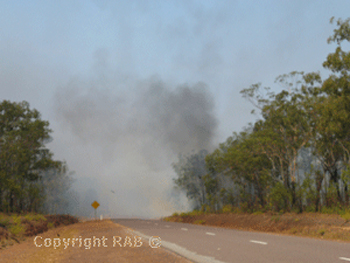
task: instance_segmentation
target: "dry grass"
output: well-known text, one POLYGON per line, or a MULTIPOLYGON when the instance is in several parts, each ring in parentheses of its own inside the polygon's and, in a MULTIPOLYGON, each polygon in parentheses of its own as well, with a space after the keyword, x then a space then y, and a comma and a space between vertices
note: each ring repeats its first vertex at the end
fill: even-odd
POLYGON ((10 214, 0 213, 0 249, 2 249, 12 245, 15 243, 19 243, 27 238, 25 237, 33 236, 45 232, 50 228, 57 227, 61 225, 67 225, 79 222, 77 218, 67 215, 45 215, 29 213, 27 214, 10 214))
POLYGON ((227 213, 223 214, 199 214, 195 215, 187 214, 182 216, 180 215, 174 215, 163 219, 168 221, 190 223, 197 224, 200 222, 204 225, 228 228, 244 230, 266 232, 290 235, 302 236, 350 242, 350 222, 347 216, 343 216, 331 214, 311 213, 304 213, 300 214, 292 213, 279 214, 265 213, 256 213, 252 214, 244 213, 227 213))

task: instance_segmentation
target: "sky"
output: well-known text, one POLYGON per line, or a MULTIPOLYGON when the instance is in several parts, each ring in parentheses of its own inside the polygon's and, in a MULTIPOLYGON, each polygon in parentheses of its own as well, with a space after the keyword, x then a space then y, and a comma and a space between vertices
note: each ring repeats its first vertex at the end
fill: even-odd
POLYGON ((176 162, 179 154, 189 154, 205 148, 210 152, 234 132, 238 132, 250 122, 254 122, 258 117, 250 114, 253 106, 238 92, 259 82, 277 92, 283 88, 274 83, 276 77, 296 70, 307 72, 320 71, 323 77, 329 73, 321 67, 327 56, 336 48, 326 43, 336 26, 329 23, 331 17, 347 19, 350 8, 350 1, 280 1, 118 1, 96 0, 44 1, 0 1, 0 100, 27 101, 42 114, 42 118, 50 122, 53 140, 48 146, 56 159, 65 160, 74 175, 75 182, 73 188, 78 193, 79 205, 77 213, 88 215, 94 214, 90 204, 96 199, 101 205, 98 212, 110 216, 135 216, 152 218, 190 209, 190 204, 184 194, 174 189, 172 163, 176 162))

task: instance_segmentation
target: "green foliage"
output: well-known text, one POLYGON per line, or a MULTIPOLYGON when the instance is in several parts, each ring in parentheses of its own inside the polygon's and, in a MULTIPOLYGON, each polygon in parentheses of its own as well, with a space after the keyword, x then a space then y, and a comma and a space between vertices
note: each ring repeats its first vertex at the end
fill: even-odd
POLYGON ((13 224, 15 225, 11 225, 8 229, 10 233, 16 236, 20 236, 24 234, 25 230, 24 226, 20 224, 13 224))
POLYGON ((280 218, 280 216, 272 216, 270 220, 275 222, 275 223, 279 222, 280 218))
POLYGON ((190 216, 196 216, 201 215, 204 213, 202 211, 198 210, 194 210, 188 213, 190 216))
MULTIPOLYGON (((34 109, 30 109, 29 103, 24 101, 18 103, 5 100, 0 103, 0 211, 9 212, 38 211, 42 208, 45 198, 44 190, 46 185, 43 185, 45 175, 49 170, 53 171, 63 171, 66 165, 52 159, 53 154, 47 149, 45 144, 51 140, 50 133, 53 132, 49 128, 49 122, 42 120, 39 112, 34 109)), ((60 181, 57 176, 56 182, 60 181)))
POLYGON ((21 216, 14 214, 12 215, 11 216, 12 222, 15 224, 21 224, 22 220, 21 221, 21 216))
POLYGON ((319 231, 318 229, 318 234, 322 236, 326 233, 326 230, 324 229, 320 229, 319 231))
POLYGON ((10 216, 7 215, 3 213, 0 213, 0 226, 5 228, 10 224, 11 220, 10 216))
MULTIPOLYGON (((283 87, 279 93, 271 92, 270 88, 263 88, 259 83, 241 91, 242 96, 250 101, 260 112, 261 118, 239 133, 235 132, 211 154, 203 151, 179 160, 174 166, 178 177, 175 181, 178 187, 186 191, 188 198, 194 200, 197 208, 201 208, 201 212, 208 213, 217 211, 230 212, 234 210, 246 212, 266 211, 271 210, 282 213, 289 211, 299 212, 306 211, 342 213, 350 203, 350 52, 343 49, 344 45, 340 45, 345 41, 350 42, 350 18, 345 20, 337 19, 336 28, 329 40, 337 45, 335 51, 327 56, 323 67, 330 70, 331 74, 323 80, 318 72, 305 73, 296 71, 278 76, 275 82, 283 87), (307 164, 301 157, 303 152, 308 152, 311 161, 307 164)), ((19 191, 13 183, 13 191, 19 191)))
POLYGON ((263 211, 256 211, 252 213, 255 215, 259 215, 263 214, 263 211))
POLYGON ((269 197, 269 204, 271 208, 275 211, 288 211, 290 208, 290 206, 292 198, 290 192, 286 189, 282 183, 278 182, 277 182, 271 190, 269 197))
POLYGON ((232 205, 226 205, 222 208, 222 212, 225 213, 230 213, 234 211, 232 210, 234 210, 232 205))
POLYGON ((203 213, 211 213, 212 210, 210 206, 206 204, 203 204, 200 211, 203 213))
POLYGON ((345 210, 343 214, 341 214, 341 216, 346 222, 350 221, 350 210, 345 210))
POLYGON ((187 197, 195 202, 196 207, 201 207, 201 205, 205 203, 206 194, 205 189, 203 178, 208 172, 206 168, 205 161, 205 157, 208 153, 207 151, 203 150, 196 153, 185 157, 180 155, 178 162, 173 164, 173 168, 177 174, 177 178, 173 182, 181 189, 185 190, 187 197))
POLYGON ((196 224, 204 224, 207 222, 204 220, 197 220, 193 223, 196 224))
POLYGON ((45 221, 47 220, 44 215, 40 214, 29 213, 25 215, 24 214, 24 218, 28 220, 29 221, 45 221))

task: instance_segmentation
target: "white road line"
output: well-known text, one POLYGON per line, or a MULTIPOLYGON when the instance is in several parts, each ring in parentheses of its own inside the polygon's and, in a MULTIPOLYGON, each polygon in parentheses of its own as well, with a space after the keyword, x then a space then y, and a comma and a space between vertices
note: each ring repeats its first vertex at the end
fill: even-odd
POLYGON ((188 230, 187 228, 181 228, 181 230, 185 231, 189 231, 188 230))
POLYGON ((340 257, 339 258, 340 260, 349 261, 350 263, 350 258, 340 257))
MULTIPOLYGON (((195 262, 212 263, 226 263, 222 261, 220 261, 212 257, 199 255, 197 253, 187 250, 187 249, 176 244, 161 240, 161 247, 164 247, 177 253, 195 262)), ((150 239, 150 236, 148 236, 142 233, 137 231, 134 231, 130 234, 140 236, 148 240, 150 239)))
POLYGON ((211 236, 217 235, 215 233, 207 232, 205 233, 208 235, 213 235, 211 236))
POLYGON ((269 244, 266 242, 258 241, 254 240, 250 240, 250 242, 260 244, 265 245, 269 244))
POLYGON ((169 228, 170 226, 169 225, 165 225, 165 227, 169 228))

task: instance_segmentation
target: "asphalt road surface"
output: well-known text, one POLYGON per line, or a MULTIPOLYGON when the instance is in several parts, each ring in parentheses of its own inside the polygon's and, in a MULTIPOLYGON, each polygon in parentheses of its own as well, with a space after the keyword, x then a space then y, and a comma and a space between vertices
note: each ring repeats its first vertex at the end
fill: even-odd
POLYGON ((147 238, 154 237, 151 241, 156 245, 158 244, 179 254, 195 262, 215 263, 226 262, 238 262, 242 263, 249 262, 265 263, 280 262, 315 262, 319 263, 338 262, 350 262, 350 243, 345 243, 306 238, 279 235, 228 229, 196 225, 182 223, 166 222, 155 220, 127 219, 114 219, 113 221, 129 228, 130 235, 138 235, 147 238))

